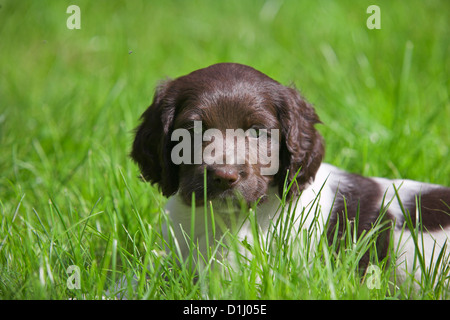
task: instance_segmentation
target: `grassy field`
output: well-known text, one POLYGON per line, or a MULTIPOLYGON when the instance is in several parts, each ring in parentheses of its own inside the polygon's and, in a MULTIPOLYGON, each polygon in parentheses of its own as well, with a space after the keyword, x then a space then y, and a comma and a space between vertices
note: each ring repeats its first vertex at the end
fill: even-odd
POLYGON ((355 245, 336 258, 323 241, 302 243, 299 257, 289 248, 272 253, 257 246, 251 248, 255 258, 227 276, 217 269, 205 268, 194 270, 161 253, 157 244, 160 215, 165 201, 156 188, 140 181, 137 168, 128 157, 135 127, 141 114, 150 103, 155 85, 164 77, 175 77, 217 62, 237 62, 250 65, 285 84, 294 84, 314 104, 324 124, 318 127, 327 142, 326 161, 350 171, 366 175, 413 179, 450 186, 450 110, 449 97, 450 47, 450 6, 448 1, 243 1, 26 1, 0 0, 0 299, 94 299, 107 296, 114 283, 123 277, 138 279, 136 287, 126 286, 130 298, 163 299, 423 299, 449 298, 441 289, 432 289, 427 282, 417 292, 391 282, 393 267, 380 261, 380 283, 375 288, 357 274, 355 263, 359 248, 355 245), (368 30, 366 8, 376 3, 381 9, 381 29, 368 30), (81 29, 68 29, 66 8, 73 3, 81 9, 81 29), (69 265, 80 269, 80 289, 68 289, 69 265))

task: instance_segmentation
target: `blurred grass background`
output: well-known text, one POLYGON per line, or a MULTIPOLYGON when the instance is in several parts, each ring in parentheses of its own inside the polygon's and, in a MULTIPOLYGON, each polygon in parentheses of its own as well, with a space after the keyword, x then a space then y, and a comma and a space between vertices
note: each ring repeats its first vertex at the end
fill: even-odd
POLYGON ((314 105, 324 124, 319 126, 327 144, 326 161, 353 172, 395 178, 407 178, 441 184, 450 185, 450 107, 448 94, 450 63, 450 3, 444 0, 418 1, 256 1, 180 1, 16 1, 0 0, 0 242, 1 298, 64 297, 63 283, 55 290, 56 276, 74 261, 83 261, 86 265, 102 267, 107 237, 121 239, 125 247, 128 236, 123 227, 133 236, 139 228, 133 212, 137 207, 148 223, 165 201, 154 187, 139 182, 137 168, 128 157, 135 127, 141 114, 150 103, 155 85, 166 77, 176 77, 217 62, 237 62, 250 65, 284 84, 294 84, 314 105), (367 7, 375 3, 381 8, 381 30, 370 30, 366 27, 367 7), (73 3, 81 8, 81 30, 70 30, 65 26, 69 15, 66 10, 73 3))

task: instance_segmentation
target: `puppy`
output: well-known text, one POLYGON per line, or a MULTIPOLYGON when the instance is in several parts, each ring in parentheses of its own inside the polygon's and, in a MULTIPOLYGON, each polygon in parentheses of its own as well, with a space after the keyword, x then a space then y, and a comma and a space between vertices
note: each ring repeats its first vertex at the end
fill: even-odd
MULTIPOLYGON (((204 205, 212 206, 215 219, 221 222, 225 229, 234 224, 240 227, 239 237, 252 240, 251 225, 240 218, 241 205, 255 209, 260 232, 267 233, 273 225, 277 225, 281 216, 280 199, 284 197, 296 204, 287 214, 294 219, 294 228, 307 228, 316 221, 320 230, 326 230, 331 242, 345 233, 345 220, 350 221, 358 236, 365 234, 377 223, 385 223, 390 229, 379 234, 376 244, 379 262, 387 256, 391 240, 399 251, 397 265, 411 273, 415 251, 423 247, 426 266, 430 266, 435 262, 441 249, 446 247, 450 230, 450 188, 407 180, 391 180, 380 178, 370 178, 345 172, 331 165, 322 162, 324 155, 324 141, 315 127, 320 121, 312 106, 293 88, 284 86, 262 73, 248 66, 231 63, 220 63, 162 83, 157 89, 152 103, 142 116, 142 122, 136 130, 131 156, 138 165, 144 179, 159 186, 163 194, 169 198, 166 209, 173 223, 173 231, 182 254, 186 257, 189 252, 189 241, 186 236, 191 236, 204 254, 221 233, 215 233, 205 220, 204 205), (411 234, 418 222, 423 233, 416 244, 412 239, 411 234), (191 234, 191 218, 195 219, 195 232, 191 234), (304 212, 314 212, 305 218, 304 212), (195 207, 194 217, 190 212, 195 207)), ((359 263, 363 270, 368 266, 370 256, 366 253, 359 263)))

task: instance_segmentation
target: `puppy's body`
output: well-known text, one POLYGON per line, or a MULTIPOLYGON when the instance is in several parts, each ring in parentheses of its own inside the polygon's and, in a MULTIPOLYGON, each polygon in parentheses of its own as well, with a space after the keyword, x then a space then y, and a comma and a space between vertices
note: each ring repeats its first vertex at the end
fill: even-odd
MULTIPOLYGON (((422 222, 421 235, 417 244, 424 258, 425 265, 428 269, 435 263, 442 248, 449 242, 450 228, 450 218, 442 208, 431 211, 422 205, 421 210, 416 210, 416 202, 426 202, 428 197, 436 191, 450 193, 450 189, 441 186, 408 180, 391 180, 383 178, 366 178, 345 172, 324 162, 320 167, 313 182, 304 189, 298 199, 293 199, 295 204, 289 214, 293 222, 292 228, 296 231, 301 227, 308 230, 313 223, 318 235, 328 227, 330 236, 337 227, 335 222, 344 223, 344 210, 348 215, 348 219, 354 223, 357 213, 351 205, 358 206, 359 234, 364 230, 368 232, 370 228, 378 223, 377 219, 384 217, 383 221, 388 222, 387 227, 393 227, 392 237, 388 234, 377 242, 381 249, 378 259, 385 259, 389 245, 399 258, 397 264, 400 268, 398 276, 404 278, 405 272, 412 273, 414 264, 418 268, 415 245, 407 222, 408 212, 415 228, 419 213, 422 222), (375 189, 367 190, 359 199, 351 198, 348 193, 349 188, 355 190, 365 187, 371 183, 375 189), (432 221, 436 218, 440 219, 441 225, 432 221), (348 205, 343 205, 344 198, 348 205)), ((173 224, 173 229, 183 257, 187 257, 189 253, 187 237, 191 226, 191 206, 185 203, 180 195, 177 194, 170 198, 166 206, 166 210, 173 224)), ((282 211, 276 187, 270 187, 267 200, 256 208, 260 234, 264 235, 277 225, 282 211)), ((214 215, 217 220, 228 222, 227 228, 231 228, 230 215, 233 215, 234 223, 239 229, 237 233, 238 239, 252 242, 253 235, 251 225, 246 216, 238 215, 239 210, 230 212, 230 207, 212 202, 214 215)), ((212 244, 222 236, 221 227, 215 230, 216 239, 212 238, 213 233, 209 225, 207 242, 204 220, 204 206, 195 207, 195 238, 198 242, 198 247, 202 254, 206 257, 206 243, 212 244)), ((369 261, 362 261, 362 266, 366 267, 369 261)))
MULTIPOLYGON (((253 68, 237 64, 218 64, 164 83, 158 88, 151 106, 144 112, 142 124, 138 127, 131 156, 138 164, 145 179, 160 186, 162 191, 169 199, 166 209, 172 219, 175 236, 184 257, 189 253, 187 237, 191 231, 191 201, 195 194, 195 232, 193 240, 204 254, 209 244, 221 237, 221 232, 214 233, 204 225, 204 181, 206 186, 207 201, 212 201, 215 220, 227 229, 234 225, 239 227, 238 236, 243 239, 252 240, 251 226, 239 212, 237 203, 251 207, 255 202, 258 226, 264 235, 272 226, 277 224, 281 214, 279 198, 283 196, 287 186, 292 185, 286 195, 296 205, 288 214, 294 222, 294 229, 309 227, 314 220, 320 231, 327 232, 330 240, 344 233, 344 220, 358 221, 357 235, 365 234, 380 220, 394 231, 391 239, 389 229, 379 235, 377 242, 377 252, 380 260, 387 256, 389 247, 399 249, 399 266, 411 268, 416 249, 422 245, 411 240, 410 234, 419 220, 422 230, 426 264, 432 264, 431 253, 434 247, 434 260, 447 241, 450 224, 450 188, 406 180, 389 180, 381 178, 367 178, 345 172, 322 162, 324 151, 323 139, 314 126, 320 122, 313 108, 295 89, 284 86, 253 68), (212 163, 208 162, 175 164, 171 156, 175 144, 171 135, 178 129, 185 129, 195 135, 192 124, 196 121, 201 121, 204 129, 213 129, 224 134, 228 129, 259 130, 278 130, 281 134, 269 144, 279 147, 277 158, 278 172, 270 175, 262 174, 263 164, 246 162, 242 163, 212 163), (231 200, 231 207, 224 204, 227 200, 231 200)), ((213 159, 226 159, 225 154, 234 151, 227 137, 223 139, 224 153, 214 154, 213 159)), ((245 142, 260 141, 258 135, 245 135, 245 142)), ((250 153, 246 159, 256 158, 256 150, 245 147, 245 152, 250 153)), ((359 264, 365 268, 368 264, 369 256, 365 255, 359 264)), ((202 150, 208 149, 209 142, 203 142, 202 150)))

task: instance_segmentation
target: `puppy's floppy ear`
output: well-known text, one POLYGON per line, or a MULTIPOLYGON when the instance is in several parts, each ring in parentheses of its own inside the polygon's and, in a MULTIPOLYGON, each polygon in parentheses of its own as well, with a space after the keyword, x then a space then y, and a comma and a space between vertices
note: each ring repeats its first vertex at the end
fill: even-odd
POLYGON ((289 185, 299 170, 296 180, 297 184, 294 182, 289 192, 289 196, 298 195, 315 176, 324 156, 324 144, 323 139, 319 133, 315 128, 315 124, 320 123, 319 118, 315 112, 314 108, 305 100, 301 96, 298 91, 292 88, 285 87, 284 93, 278 108, 279 120, 282 128, 280 152, 280 169, 276 176, 280 195, 282 195, 287 175, 287 185, 289 185))
POLYGON ((167 98, 167 92, 170 85, 170 80, 157 87, 152 104, 148 108, 141 116, 142 123, 136 129, 136 133, 130 156, 138 165, 145 180, 153 183, 158 184, 163 194, 168 197, 176 192, 178 188, 178 168, 170 159, 171 145, 170 137, 175 113, 175 100, 167 98))

